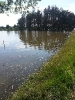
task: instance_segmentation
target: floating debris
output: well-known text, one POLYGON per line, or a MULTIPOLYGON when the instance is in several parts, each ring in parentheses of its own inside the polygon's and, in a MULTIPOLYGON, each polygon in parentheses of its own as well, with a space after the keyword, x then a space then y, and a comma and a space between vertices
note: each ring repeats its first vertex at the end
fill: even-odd
POLYGON ((12 85, 11 87, 13 91, 14 86, 12 85))

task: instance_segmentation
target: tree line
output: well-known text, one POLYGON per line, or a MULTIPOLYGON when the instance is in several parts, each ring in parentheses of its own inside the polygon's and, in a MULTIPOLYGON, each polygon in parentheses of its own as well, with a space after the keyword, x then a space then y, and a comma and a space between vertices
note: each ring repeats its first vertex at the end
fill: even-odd
POLYGON ((24 30, 26 29, 30 31, 34 30, 41 31, 72 31, 74 29, 75 25, 75 17, 74 13, 67 10, 63 10, 62 8, 59 9, 58 7, 54 6, 51 7, 49 6, 43 10, 43 12, 39 10, 35 11, 33 11, 25 15, 24 13, 18 21, 17 25, 19 30, 24 30))
POLYGON ((0 26, 0 31, 18 31, 19 30, 17 25, 12 26, 8 25, 7 24, 4 28, 4 26, 0 26))

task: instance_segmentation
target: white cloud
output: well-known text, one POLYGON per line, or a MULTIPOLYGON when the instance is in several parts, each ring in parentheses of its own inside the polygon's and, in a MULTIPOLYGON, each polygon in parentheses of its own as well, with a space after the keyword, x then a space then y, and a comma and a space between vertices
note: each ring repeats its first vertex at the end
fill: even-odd
POLYGON ((19 14, 7 14, 9 15, 5 14, 0 14, 0 26, 6 26, 7 24, 11 26, 14 26, 12 25, 17 24, 17 20, 19 19, 21 15, 19 14))

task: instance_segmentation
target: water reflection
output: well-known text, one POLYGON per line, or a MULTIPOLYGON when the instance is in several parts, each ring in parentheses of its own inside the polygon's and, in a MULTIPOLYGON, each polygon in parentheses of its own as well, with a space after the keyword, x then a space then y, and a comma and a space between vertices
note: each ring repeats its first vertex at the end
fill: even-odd
POLYGON ((40 65, 44 62, 46 62, 48 58, 55 54, 60 48, 63 44, 67 38, 69 34, 65 33, 59 33, 43 32, 34 32, 36 31, 28 32, 29 31, 21 32, 16 31, 18 32, 11 31, 13 32, 0 32, 0 99, 5 100, 11 92, 15 91, 15 90, 19 85, 23 83, 24 79, 28 77, 28 75, 29 75, 37 70, 41 67, 40 65))
POLYGON ((22 41, 24 42, 25 48, 27 48, 27 45, 29 49, 29 45, 30 47, 34 47, 35 49, 39 48, 37 49, 41 50, 43 49, 49 51, 51 50, 55 50, 61 47, 63 44, 68 35, 68 34, 59 33, 55 32, 57 33, 44 32, 40 32, 36 31, 35 33, 35 31, 29 32, 25 31, 27 32, 19 32, 19 36, 22 41))

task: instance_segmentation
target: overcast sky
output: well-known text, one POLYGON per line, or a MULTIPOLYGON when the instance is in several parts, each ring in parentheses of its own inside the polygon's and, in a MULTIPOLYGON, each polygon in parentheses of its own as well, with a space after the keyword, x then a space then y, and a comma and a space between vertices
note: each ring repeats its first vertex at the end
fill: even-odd
MULTIPOLYGON (((46 7, 48 7, 48 5, 52 6, 55 5, 60 8, 62 7, 63 9, 71 11, 75 13, 75 0, 40 0, 42 1, 38 2, 37 9, 38 7, 41 11, 42 10, 46 7)), ((8 23, 11 27, 12 26, 17 23, 18 18, 20 18, 20 14, 9 14, 9 16, 8 16, 5 14, 0 14, 0 26, 6 26, 8 23)), ((0 1, 1 1, 2 0, 0 0, 0 1)), ((5 0, 3 0, 3 1, 4 1, 5 0)))

